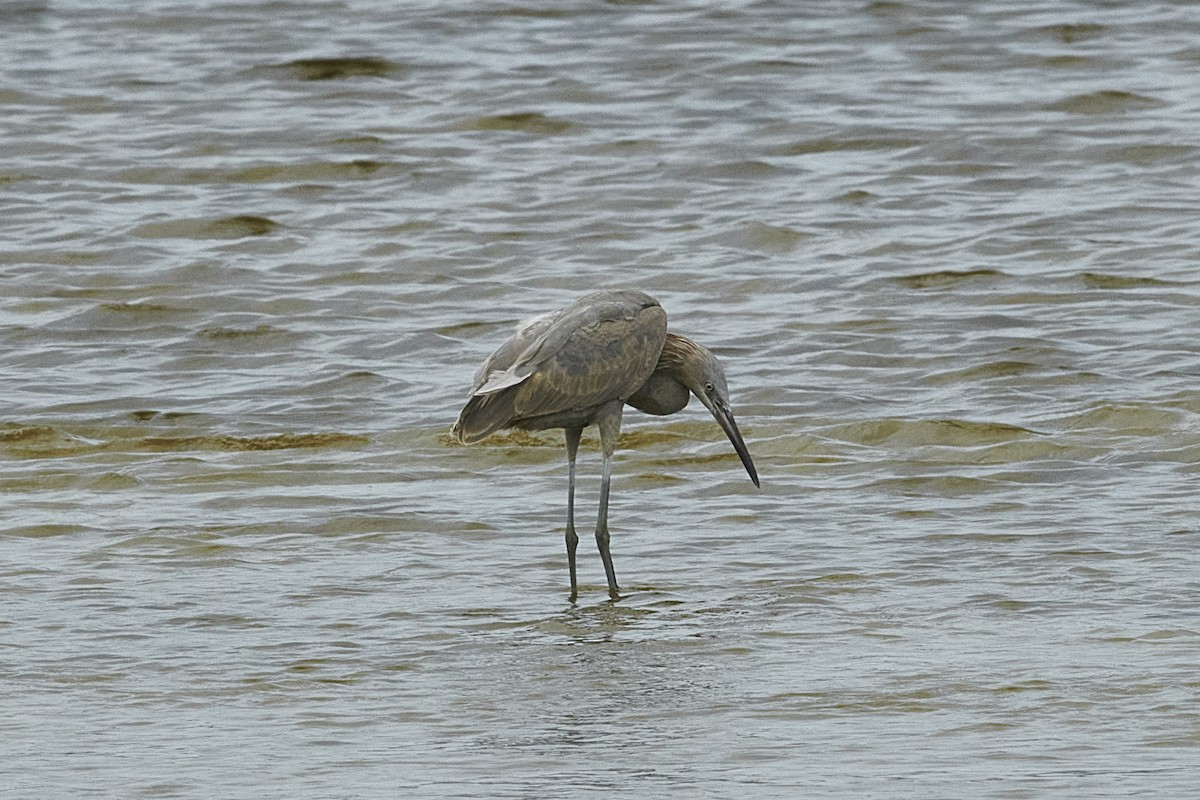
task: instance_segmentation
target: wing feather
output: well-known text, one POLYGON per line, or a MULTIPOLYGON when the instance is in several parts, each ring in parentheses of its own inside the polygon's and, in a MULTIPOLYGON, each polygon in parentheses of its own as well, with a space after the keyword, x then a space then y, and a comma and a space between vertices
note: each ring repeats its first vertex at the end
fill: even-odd
POLYGON ((519 383, 530 376, 535 366, 532 355, 541 345, 547 332, 562 315, 566 308, 558 311, 536 317, 521 324, 510 338, 503 343, 484 363, 477 372, 471 392, 472 395, 488 394, 519 383))

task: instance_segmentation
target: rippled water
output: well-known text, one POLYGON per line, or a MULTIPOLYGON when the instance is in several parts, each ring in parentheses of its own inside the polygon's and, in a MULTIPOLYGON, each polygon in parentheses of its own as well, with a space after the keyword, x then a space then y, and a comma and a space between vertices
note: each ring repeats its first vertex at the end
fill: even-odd
MULTIPOLYGON (((1189 797, 1200 776, 1200 566, 1195 489, 1200 471, 1200 234, 1197 229, 1200 10, 1191 4, 870 2, 758 3, 148 3, 10 2, 0 3, 0 98, 5 156, 0 165, 0 592, 0 778, 9 797, 872 797, 1189 797), (639 287, 658 296, 677 327, 725 359, 738 416, 764 481, 756 491, 703 408, 660 420, 629 413, 614 478, 613 551, 626 597, 609 603, 598 557, 584 541, 579 604, 569 604, 562 540, 566 469, 559 435, 510 435, 464 449, 446 436, 477 365, 517 321, 607 285, 639 287)), ((581 508, 593 513, 599 461, 592 446, 583 454, 581 508)))

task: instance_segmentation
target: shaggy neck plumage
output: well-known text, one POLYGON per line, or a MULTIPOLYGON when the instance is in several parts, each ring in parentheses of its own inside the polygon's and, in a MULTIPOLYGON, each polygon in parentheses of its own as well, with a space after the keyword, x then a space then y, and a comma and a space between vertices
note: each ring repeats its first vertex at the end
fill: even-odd
POLYGON ((654 372, 675 372, 687 362, 704 357, 708 353, 704 348, 688 338, 668 332, 654 372))

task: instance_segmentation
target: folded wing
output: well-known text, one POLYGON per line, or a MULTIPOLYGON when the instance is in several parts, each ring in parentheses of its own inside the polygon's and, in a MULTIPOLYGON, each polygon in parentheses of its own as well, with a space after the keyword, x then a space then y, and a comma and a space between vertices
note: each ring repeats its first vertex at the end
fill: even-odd
POLYGON ((635 291, 606 291, 586 295, 565 308, 528 322, 489 357, 477 374, 471 397, 452 430, 462 442, 478 441, 496 430, 523 422, 535 427, 537 418, 573 412, 585 412, 613 399, 625 400, 642 385, 654 369, 666 337, 666 314, 652 297, 635 291))

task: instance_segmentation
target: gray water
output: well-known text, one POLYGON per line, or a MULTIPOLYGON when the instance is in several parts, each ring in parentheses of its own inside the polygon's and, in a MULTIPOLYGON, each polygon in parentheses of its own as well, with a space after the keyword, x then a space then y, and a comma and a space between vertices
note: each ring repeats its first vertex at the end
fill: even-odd
MULTIPOLYGON (((1200 7, 1188 2, 424 3, 111 3, 7 1, 0 6, 0 726, 4 798, 733 797, 1190 797, 1200 782, 1200 518, 1200 344, 1200 7), (560 434, 504 435, 466 449, 447 437, 477 365, 520 321, 599 287, 651 291, 679 329, 725 360, 736 412, 763 479, 757 491, 699 403, 668 419, 629 413, 613 479, 613 553, 625 596, 609 601, 599 560, 584 535, 578 603, 569 603, 562 537, 566 482, 560 434)), ((593 439, 582 453, 580 515, 594 514, 599 466, 593 439)))

